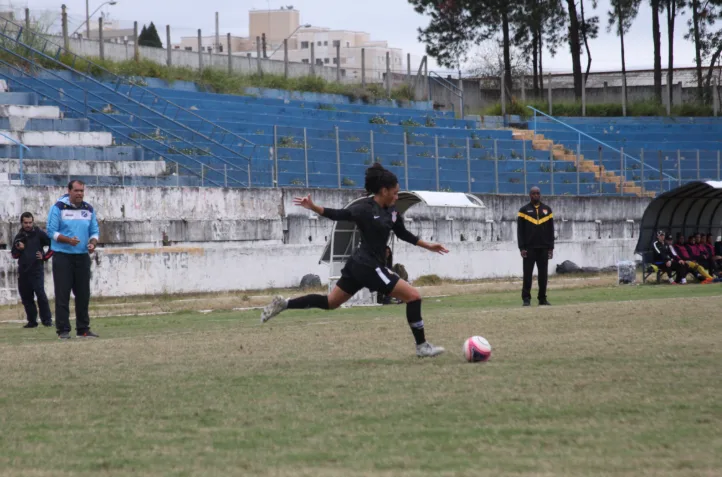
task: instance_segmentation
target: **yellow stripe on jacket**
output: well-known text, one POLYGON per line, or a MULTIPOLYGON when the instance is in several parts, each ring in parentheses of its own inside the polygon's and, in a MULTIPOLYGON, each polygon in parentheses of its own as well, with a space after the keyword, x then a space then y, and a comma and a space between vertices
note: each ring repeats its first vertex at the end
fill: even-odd
POLYGON ((544 223, 553 218, 553 213, 551 213, 546 216, 542 218, 538 219, 529 215, 519 212, 517 216, 535 225, 540 225, 544 223))

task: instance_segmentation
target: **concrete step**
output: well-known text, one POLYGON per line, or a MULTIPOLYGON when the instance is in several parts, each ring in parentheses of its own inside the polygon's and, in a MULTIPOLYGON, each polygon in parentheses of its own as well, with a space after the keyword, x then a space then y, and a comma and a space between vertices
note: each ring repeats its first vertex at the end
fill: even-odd
MULTIPOLYGON (((168 174, 166 161, 98 161, 64 160, 59 161, 45 160, 23 159, 23 174, 48 174, 72 176, 84 175, 95 176, 158 176, 168 174)), ((0 173, 13 174, 20 174, 19 159, 0 159, 0 173)))
POLYGON ((0 118, 15 117, 39 119, 58 119, 62 118, 60 109, 55 106, 34 106, 26 105, 0 104, 0 118))
POLYGON ((46 131, 69 132, 89 132, 89 121, 86 119, 31 119, 24 117, 10 116, 12 117, 0 117, 0 130, 23 131, 46 131))
MULTIPOLYGON (((135 161, 152 160, 156 158, 146 157, 145 152, 141 147, 134 146, 91 147, 74 146, 30 146, 28 150, 24 150, 23 157, 27 159, 70 160, 105 161, 135 161)), ((0 145, 0 158, 19 158, 19 147, 14 145, 0 145)))
POLYGON ((14 132, 7 130, 0 130, 0 145, 9 145, 14 143, 5 136, 9 136, 27 146, 88 146, 93 147, 102 146, 111 146, 113 143, 113 138, 111 133, 103 132, 68 132, 46 131, 36 131, 14 132))
POLYGON ((38 102, 36 93, 24 92, 2 92, 0 95, 0 105, 22 105, 37 106, 38 102))

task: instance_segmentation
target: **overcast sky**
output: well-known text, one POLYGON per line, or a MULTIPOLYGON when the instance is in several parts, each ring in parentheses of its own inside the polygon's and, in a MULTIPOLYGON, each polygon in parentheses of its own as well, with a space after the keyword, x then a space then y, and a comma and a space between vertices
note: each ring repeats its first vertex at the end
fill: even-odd
MULTIPOLYGON (((120 20, 123 26, 131 26, 134 19, 141 24, 154 21, 165 43, 164 25, 171 24, 174 42, 181 36, 194 36, 199 27, 210 35, 215 31, 215 11, 220 12, 220 30, 222 35, 229 32, 236 35, 245 35, 248 31, 248 10, 274 8, 291 5, 301 12, 301 22, 316 26, 370 32, 372 40, 387 40, 390 45, 420 57, 424 55, 424 45, 419 43, 417 29, 428 24, 428 19, 416 13, 406 0, 288 0, 282 3, 274 0, 118 0, 117 5, 102 7, 114 19, 120 20)), ((630 32, 625 36, 627 68, 653 68, 651 24, 651 15, 648 2, 644 1, 637 18, 630 32)), ((593 59, 592 71, 619 70, 621 59, 618 36, 606 31, 608 0, 600 0, 595 14, 600 16, 600 38, 591 42, 590 47, 593 59)), ((683 40, 688 15, 677 20, 675 39, 675 66, 692 66, 694 62, 694 50, 691 42, 683 40)), ((547 52, 544 61, 545 71, 563 72, 571 71, 571 60, 567 48, 562 48, 553 59, 547 52)), ((61 1, 48 0, 11 1, 13 8, 27 6, 33 11, 45 11, 49 14, 60 10, 61 1)), ((85 0, 66 0, 72 31, 85 19, 85 0)), ((663 66, 667 64, 666 17, 661 14, 663 66)), ((91 12, 104 0, 90 0, 91 12)), ((8 0, 0 0, 6 6, 8 0)))

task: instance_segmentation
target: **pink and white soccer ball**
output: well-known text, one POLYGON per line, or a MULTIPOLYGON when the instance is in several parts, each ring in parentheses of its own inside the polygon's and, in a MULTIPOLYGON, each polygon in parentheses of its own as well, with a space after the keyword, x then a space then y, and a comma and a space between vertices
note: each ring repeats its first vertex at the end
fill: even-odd
POLYGON ((485 362, 491 357, 492 348, 488 341, 483 336, 472 336, 465 341, 463 348, 464 356, 468 362, 485 362))

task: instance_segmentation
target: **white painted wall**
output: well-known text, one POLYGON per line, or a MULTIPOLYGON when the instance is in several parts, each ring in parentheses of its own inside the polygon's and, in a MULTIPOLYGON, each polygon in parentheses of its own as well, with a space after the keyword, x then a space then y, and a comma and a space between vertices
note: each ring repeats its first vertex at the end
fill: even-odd
MULTIPOLYGON (((101 250, 93 256, 91 292, 96 296, 116 296, 173 293, 189 293, 203 291, 228 291, 277 287, 296 287, 305 273, 319 274, 323 283, 328 284, 328 266, 318 263, 323 247, 312 245, 271 245, 255 244, 248 246, 201 247, 119 248, 101 250)), ((522 262, 514 242, 466 242, 449 245, 450 254, 442 256, 405 244, 397 245, 394 261, 404 264, 412 280, 422 275, 431 274, 457 279, 472 279, 522 276, 522 262)), ((571 260, 581 265, 602 267, 615 265, 618 260, 634 260, 633 251, 636 241, 631 239, 602 240, 592 246, 577 242, 560 242, 557 246, 554 259, 550 263, 550 273, 554 274, 555 266, 565 260, 571 260)), ((5 289, 5 296, 12 296, 18 283, 14 273, 2 273, 0 277, 0 289, 5 289)), ((0 270, 11 271, 15 266, 8 252, 2 252, 0 256, 0 270)), ((53 296, 51 267, 49 262, 46 266, 46 290, 49 296, 53 296)), ((3 300, 0 292, 0 305, 3 300)))
MULTIPOLYGON (((359 191, 270 189, 95 187, 87 186, 85 199, 93 205, 99 217, 102 247, 93 258, 92 292, 97 296, 224 291, 276 287, 297 286, 304 274, 315 273, 327 282, 328 268, 318 263, 325 243, 330 235, 332 222, 322 218, 312 220, 308 211, 292 206, 293 197, 311 193, 318 205, 339 208, 359 196, 359 191), (174 245, 161 247, 164 232, 174 245)), ((442 257, 402 243, 396 245, 395 261, 404 263, 412 279, 427 273, 457 279, 521 276, 521 261, 516 244, 516 212, 529 199, 519 196, 482 196, 486 209, 429 208, 417 205, 408 212, 407 228, 426 239, 443 242, 452 252, 442 257)), ((553 273, 556 264, 569 259, 580 265, 601 267, 613 265, 619 260, 632 259, 640 220, 649 199, 609 197, 554 197, 545 199, 554 209, 558 245, 549 269, 553 273)), ((0 190, 0 244, 6 244, 6 250, 0 252, 0 303, 17 299, 15 265, 9 253, 12 238, 19 228, 18 217, 24 211, 32 211, 42 225, 50 208, 65 191, 62 187, 32 187, 2 186, 0 190)), ((46 267, 46 289, 52 296, 52 279, 49 263, 46 267)))
POLYGON ((0 130, 0 145, 10 145, 15 144, 8 136, 27 146, 79 146, 98 147, 111 146, 113 142, 112 134, 107 132, 75 132, 53 131, 16 131, 0 130))

